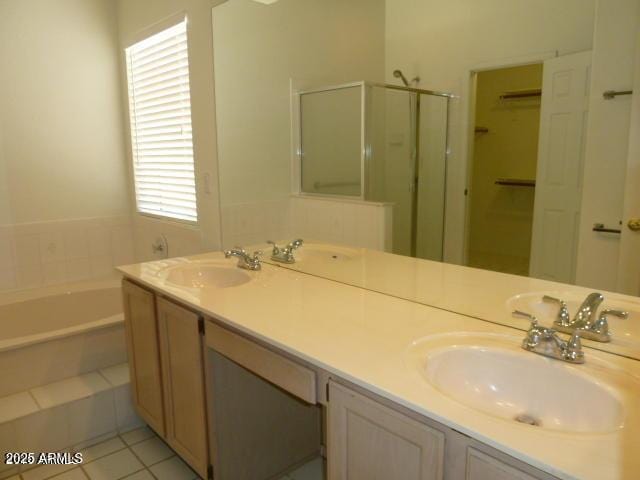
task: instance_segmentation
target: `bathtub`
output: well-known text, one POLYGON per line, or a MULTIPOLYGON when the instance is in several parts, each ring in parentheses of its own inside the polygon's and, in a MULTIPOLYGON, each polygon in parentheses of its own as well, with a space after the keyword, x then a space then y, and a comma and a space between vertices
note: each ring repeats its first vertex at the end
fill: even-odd
POLYGON ((95 281, 23 291, 7 292, 0 295, 0 397, 73 376, 127 361, 119 278, 101 281, 95 281))

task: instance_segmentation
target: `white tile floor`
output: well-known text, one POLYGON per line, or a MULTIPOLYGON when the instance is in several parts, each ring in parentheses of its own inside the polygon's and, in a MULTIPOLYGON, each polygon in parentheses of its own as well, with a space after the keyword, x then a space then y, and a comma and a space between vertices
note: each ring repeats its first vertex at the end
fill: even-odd
POLYGON ((285 476, 280 478, 280 480, 322 480, 325 478, 324 471, 324 463, 322 458, 319 457, 303 465, 294 471, 285 476))
POLYGON ((144 427, 105 440, 82 450, 83 456, 83 463, 79 466, 52 465, 39 467, 22 473, 18 476, 11 477, 7 480, 88 480, 117 480, 121 479, 134 480, 192 480, 200 478, 181 460, 149 429, 144 427))
MULTIPOLYGON (((105 440, 81 450, 83 454, 83 463, 79 466, 54 465, 37 467, 12 477, 6 480, 110 480, 195 480, 200 479, 168 446, 146 426, 105 440)), ((300 467, 279 480, 324 480, 324 468, 322 458, 317 458, 300 467)))

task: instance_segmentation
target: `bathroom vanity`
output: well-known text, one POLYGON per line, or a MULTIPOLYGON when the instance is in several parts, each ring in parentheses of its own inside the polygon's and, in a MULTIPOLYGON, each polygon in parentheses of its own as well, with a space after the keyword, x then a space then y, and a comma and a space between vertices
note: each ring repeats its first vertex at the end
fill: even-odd
POLYGON ((278 479, 316 455, 326 457, 326 477, 331 480, 413 479, 631 479, 640 477, 640 423, 633 405, 640 401, 640 362, 585 348, 585 365, 572 365, 521 350, 523 332, 425 305, 268 264, 258 271, 239 270, 234 259, 224 259, 221 252, 122 267, 127 330, 134 402, 140 415, 203 478, 243 480, 278 479), (499 404, 526 403, 530 396, 538 411, 513 416, 499 404))

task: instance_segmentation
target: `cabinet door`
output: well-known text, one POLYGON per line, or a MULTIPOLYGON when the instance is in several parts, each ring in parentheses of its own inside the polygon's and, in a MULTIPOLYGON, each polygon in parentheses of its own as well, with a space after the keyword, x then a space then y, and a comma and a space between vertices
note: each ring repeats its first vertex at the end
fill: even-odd
POLYGON ((157 325, 154 294, 126 280, 123 283, 123 299, 130 373, 134 405, 140 416, 160 435, 164 435, 164 413, 157 325))
POLYGON ((536 478, 503 462, 496 458, 470 447, 467 450, 467 457, 466 480, 536 480, 536 478))
POLYGON ((375 401, 330 381, 328 440, 328 480, 439 480, 443 478, 444 442, 445 437, 443 433, 418 422, 375 401))
POLYGON ((207 430, 202 343, 198 315, 165 299, 158 298, 157 305, 165 404, 166 408, 166 439, 170 446, 205 479, 208 465, 207 430))

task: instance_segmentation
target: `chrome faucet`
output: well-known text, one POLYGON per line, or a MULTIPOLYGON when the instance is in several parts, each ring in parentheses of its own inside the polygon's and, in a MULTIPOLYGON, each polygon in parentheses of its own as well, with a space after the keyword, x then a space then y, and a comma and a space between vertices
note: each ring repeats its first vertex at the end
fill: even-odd
POLYGON ((246 252, 243 248, 239 247, 234 248, 224 252, 225 258, 238 257, 238 262, 237 266, 240 268, 255 271, 261 270, 261 263, 259 257, 262 253, 261 251, 256 251, 252 256, 246 252))
POLYGON ((584 354, 580 340, 581 330, 575 330, 568 341, 563 341, 557 334, 556 330, 547 328, 539 325, 536 317, 530 314, 516 310, 511 315, 527 319, 531 321, 531 327, 527 332, 522 344, 522 348, 537 354, 571 363, 578 364, 584 363, 584 354))
POLYGON ((291 264, 295 263, 294 251, 301 247, 303 244, 303 239, 296 239, 291 242, 286 246, 281 248, 277 246, 275 242, 270 240, 266 243, 273 245, 271 260, 282 263, 291 264))
POLYGON ((628 312, 620 310, 606 309, 602 310, 599 317, 597 315, 597 310, 604 300, 604 296, 599 293, 595 292, 588 295, 579 308, 573 319, 571 319, 565 302, 559 299, 545 295, 542 301, 559 304, 560 308, 553 326, 559 331, 570 334, 576 331, 580 331, 583 338, 601 342, 609 342, 611 339, 607 317, 610 316, 616 316, 624 319, 628 318, 628 312))

